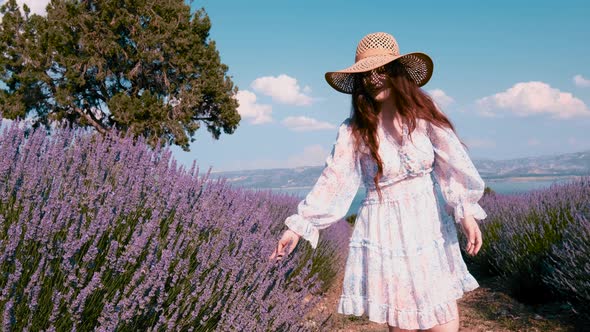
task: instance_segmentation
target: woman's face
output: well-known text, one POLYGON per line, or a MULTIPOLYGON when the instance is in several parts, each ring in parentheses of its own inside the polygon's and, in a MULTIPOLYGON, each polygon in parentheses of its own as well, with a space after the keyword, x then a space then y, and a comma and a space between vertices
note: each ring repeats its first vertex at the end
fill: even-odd
POLYGON ((389 98, 392 92, 392 87, 385 68, 382 66, 362 74, 362 81, 364 86, 367 91, 376 102, 381 102, 389 98))

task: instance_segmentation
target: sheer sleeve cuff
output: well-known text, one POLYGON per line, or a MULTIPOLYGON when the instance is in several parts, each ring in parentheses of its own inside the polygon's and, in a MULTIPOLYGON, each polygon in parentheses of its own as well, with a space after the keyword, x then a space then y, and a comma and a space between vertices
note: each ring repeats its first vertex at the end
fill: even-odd
POLYGON ((454 218, 456 223, 460 223, 464 218, 465 214, 473 216, 477 220, 486 219, 487 215, 485 211, 478 203, 466 202, 460 202, 454 209, 454 218))
POLYGON ((298 234, 303 238, 309 242, 314 250, 317 246, 319 238, 319 229, 317 228, 310 222, 296 213, 285 220, 285 224, 289 229, 298 234))

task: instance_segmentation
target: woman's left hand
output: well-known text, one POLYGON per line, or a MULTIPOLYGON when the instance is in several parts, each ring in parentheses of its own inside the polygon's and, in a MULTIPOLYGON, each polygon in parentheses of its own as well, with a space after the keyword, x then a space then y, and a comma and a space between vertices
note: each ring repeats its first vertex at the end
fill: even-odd
POLYGON ((469 255, 473 256, 477 254, 480 249, 482 245, 482 234, 476 221, 473 216, 467 215, 461 222, 463 229, 464 233, 466 236, 468 241, 467 245, 465 249, 469 255))

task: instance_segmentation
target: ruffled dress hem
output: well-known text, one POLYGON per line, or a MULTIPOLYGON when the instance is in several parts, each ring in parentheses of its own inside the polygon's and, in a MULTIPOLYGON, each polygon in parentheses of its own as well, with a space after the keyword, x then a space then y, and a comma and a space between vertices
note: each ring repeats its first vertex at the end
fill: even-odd
POLYGON ((458 310, 455 304, 458 299, 462 298, 465 292, 472 291, 480 286, 474 277, 468 273, 458 281, 454 298, 442 303, 417 310, 399 310, 387 304, 378 303, 374 303, 371 299, 364 296, 351 296, 341 295, 337 311, 339 314, 361 316, 365 314, 368 316, 368 320, 380 324, 386 323, 390 326, 394 326, 404 329, 428 329, 438 325, 444 324, 458 318, 458 310))

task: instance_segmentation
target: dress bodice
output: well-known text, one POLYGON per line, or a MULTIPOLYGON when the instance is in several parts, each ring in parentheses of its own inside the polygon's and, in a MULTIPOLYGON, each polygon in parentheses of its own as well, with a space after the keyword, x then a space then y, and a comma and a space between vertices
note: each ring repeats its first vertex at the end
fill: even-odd
MULTIPOLYGON (((428 137, 424 121, 421 119, 417 119, 417 126, 410 136, 407 124, 402 124, 402 140, 401 145, 389 134, 385 132, 382 126, 378 126, 377 134, 380 143, 378 151, 383 163, 383 174, 379 181, 379 186, 382 188, 393 184, 409 177, 413 177, 423 175, 429 173, 433 170, 433 165, 435 156, 432 144, 428 137)), ((377 172, 377 165, 368 152, 368 148, 364 146, 359 155, 361 167, 363 182, 366 188, 370 190, 375 188, 373 179, 377 172)))
MULTIPOLYGON (((478 203, 484 192, 484 182, 453 130, 432 125, 425 120, 417 119, 415 130, 409 135, 407 125, 402 125, 402 141, 400 145, 380 127, 378 126, 379 154, 383 162, 383 173, 378 186, 391 198, 408 193, 409 197, 426 187, 431 188, 430 173, 438 184, 445 200, 452 210, 455 221, 459 222, 468 214, 482 220, 487 215, 478 203), (412 181, 401 181, 412 176, 412 181), (401 185, 391 186, 399 181, 401 185)), ((354 137, 351 124, 352 119, 348 118, 340 126, 331 153, 327 158, 324 168, 316 183, 304 199, 298 204, 297 213, 290 216, 285 220, 285 225, 311 242, 313 249, 317 246, 320 230, 336 222, 345 215, 360 186, 363 182, 369 198, 374 197, 376 190, 373 180, 377 170, 377 165, 372 159, 368 149, 364 144, 360 144, 360 151, 355 150, 354 137)))

